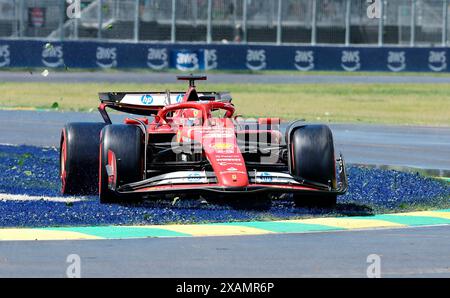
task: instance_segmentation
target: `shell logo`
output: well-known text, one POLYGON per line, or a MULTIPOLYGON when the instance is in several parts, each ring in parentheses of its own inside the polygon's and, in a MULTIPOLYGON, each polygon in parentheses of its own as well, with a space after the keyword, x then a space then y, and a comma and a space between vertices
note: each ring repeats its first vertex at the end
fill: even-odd
POLYGON ((212 145, 211 146, 211 147, 217 150, 228 150, 233 148, 233 144, 229 143, 216 143, 212 145))

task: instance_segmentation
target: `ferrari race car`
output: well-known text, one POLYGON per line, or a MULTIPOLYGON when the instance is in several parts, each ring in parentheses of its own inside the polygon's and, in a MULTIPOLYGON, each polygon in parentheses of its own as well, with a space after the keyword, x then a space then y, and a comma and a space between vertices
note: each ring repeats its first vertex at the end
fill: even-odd
POLYGON ((189 80, 189 89, 185 92, 154 92, 100 93, 99 111, 105 123, 69 123, 62 129, 60 147, 60 172, 62 193, 73 195, 98 193, 101 203, 115 202, 129 198, 154 197, 180 194, 250 198, 255 197, 261 199, 268 194, 292 193, 295 203, 314 202, 320 205, 335 205, 337 196, 347 192, 347 180, 343 156, 335 157, 332 133, 328 126, 295 121, 286 125, 276 118, 263 118, 247 120, 235 115, 235 108, 229 93, 209 92, 197 92, 195 85, 196 80, 206 80, 206 76, 190 76, 178 76, 178 80, 189 80), (113 124, 106 108, 130 114, 121 124, 113 124))

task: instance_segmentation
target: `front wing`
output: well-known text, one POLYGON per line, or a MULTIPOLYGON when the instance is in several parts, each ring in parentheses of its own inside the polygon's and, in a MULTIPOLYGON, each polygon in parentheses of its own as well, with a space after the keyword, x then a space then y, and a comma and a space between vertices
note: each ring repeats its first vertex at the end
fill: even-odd
POLYGON ((237 188, 231 187, 224 187, 218 184, 216 177, 214 172, 200 171, 186 171, 174 172, 157 176, 137 182, 124 185, 112 190, 116 191, 119 194, 147 194, 151 195, 164 194, 187 193, 217 193, 240 194, 252 192, 289 193, 304 193, 331 194, 341 195, 346 193, 348 186, 348 181, 343 158, 341 155, 337 162, 339 179, 335 188, 327 185, 304 179, 300 177, 294 177, 289 174, 281 172, 274 172, 252 171, 248 172, 249 180, 249 185, 237 188))

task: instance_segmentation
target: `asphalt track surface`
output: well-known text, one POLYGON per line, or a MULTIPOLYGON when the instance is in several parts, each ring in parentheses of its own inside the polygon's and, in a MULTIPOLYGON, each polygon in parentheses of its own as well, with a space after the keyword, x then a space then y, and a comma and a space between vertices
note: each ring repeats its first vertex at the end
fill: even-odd
MULTIPOLYGON (((450 127, 429 127, 395 126, 354 124, 330 124, 333 133, 337 152, 341 151, 348 163, 382 165, 444 170, 450 171, 450 127)), ((69 113, 26 111, 0 111, 0 144, 13 144, 41 146, 59 146, 60 131, 65 123, 85 121, 90 122, 102 121, 99 112, 88 113, 68 112, 69 113)), ((112 121, 121 121, 122 116, 114 115, 112 121)))
MULTIPOLYGON (((0 277, 64 277, 68 264, 65 260, 69 254, 78 254, 81 259, 81 273, 83 277, 275 277, 365 277, 368 265, 367 258, 371 253, 381 255, 381 274, 385 277, 450 277, 450 226, 364 231, 332 232, 305 234, 289 234, 246 236, 116 240, 3 242, 0 246, 0 277)), ((397 127, 392 126, 331 124, 338 150, 343 151, 348 162, 357 163, 385 164, 444 169, 450 169, 450 128, 397 127)), ((72 121, 101 121, 98 114, 21 111, 0 111, 0 143, 53 146, 58 144, 60 129, 64 123, 72 121)))
MULTIPOLYGON (((450 84, 450 76, 393 75, 349 75, 307 74, 220 74, 208 74, 208 83, 236 83, 263 84, 273 83, 280 84, 325 83, 330 84, 335 83, 335 84, 376 83, 380 84, 399 83, 413 83, 417 84, 430 83, 435 83, 450 84)), ((98 83, 102 82, 115 83, 147 83, 151 84, 164 83, 175 83, 175 74, 170 72, 166 73, 143 72, 126 72, 122 71, 112 72, 63 72, 59 71, 55 72, 51 70, 48 76, 43 76, 40 71, 26 72, 18 71, 12 72, 0 71, 0 82, 34 82, 77 83, 98 83)))

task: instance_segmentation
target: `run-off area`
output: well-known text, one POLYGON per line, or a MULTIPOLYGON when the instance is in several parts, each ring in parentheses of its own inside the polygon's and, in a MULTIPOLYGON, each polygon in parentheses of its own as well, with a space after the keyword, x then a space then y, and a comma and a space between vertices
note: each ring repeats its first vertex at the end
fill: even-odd
POLYGON ((263 209, 239 209, 234 206, 213 204, 202 199, 186 197, 139 201, 120 204, 109 204, 101 205, 96 197, 61 197, 60 193, 59 166, 59 153, 57 148, 51 147, 14 146, 0 145, 0 227, 28 227, 102 225, 140 225, 177 223, 175 224, 217 222, 294 219, 315 216, 339 216, 366 215, 432 209, 450 208, 450 184, 443 180, 423 176, 417 173, 372 168, 347 164, 349 183, 349 190, 347 194, 338 198, 338 204, 335 209, 297 208, 290 199, 289 195, 273 198, 271 207, 263 209))

